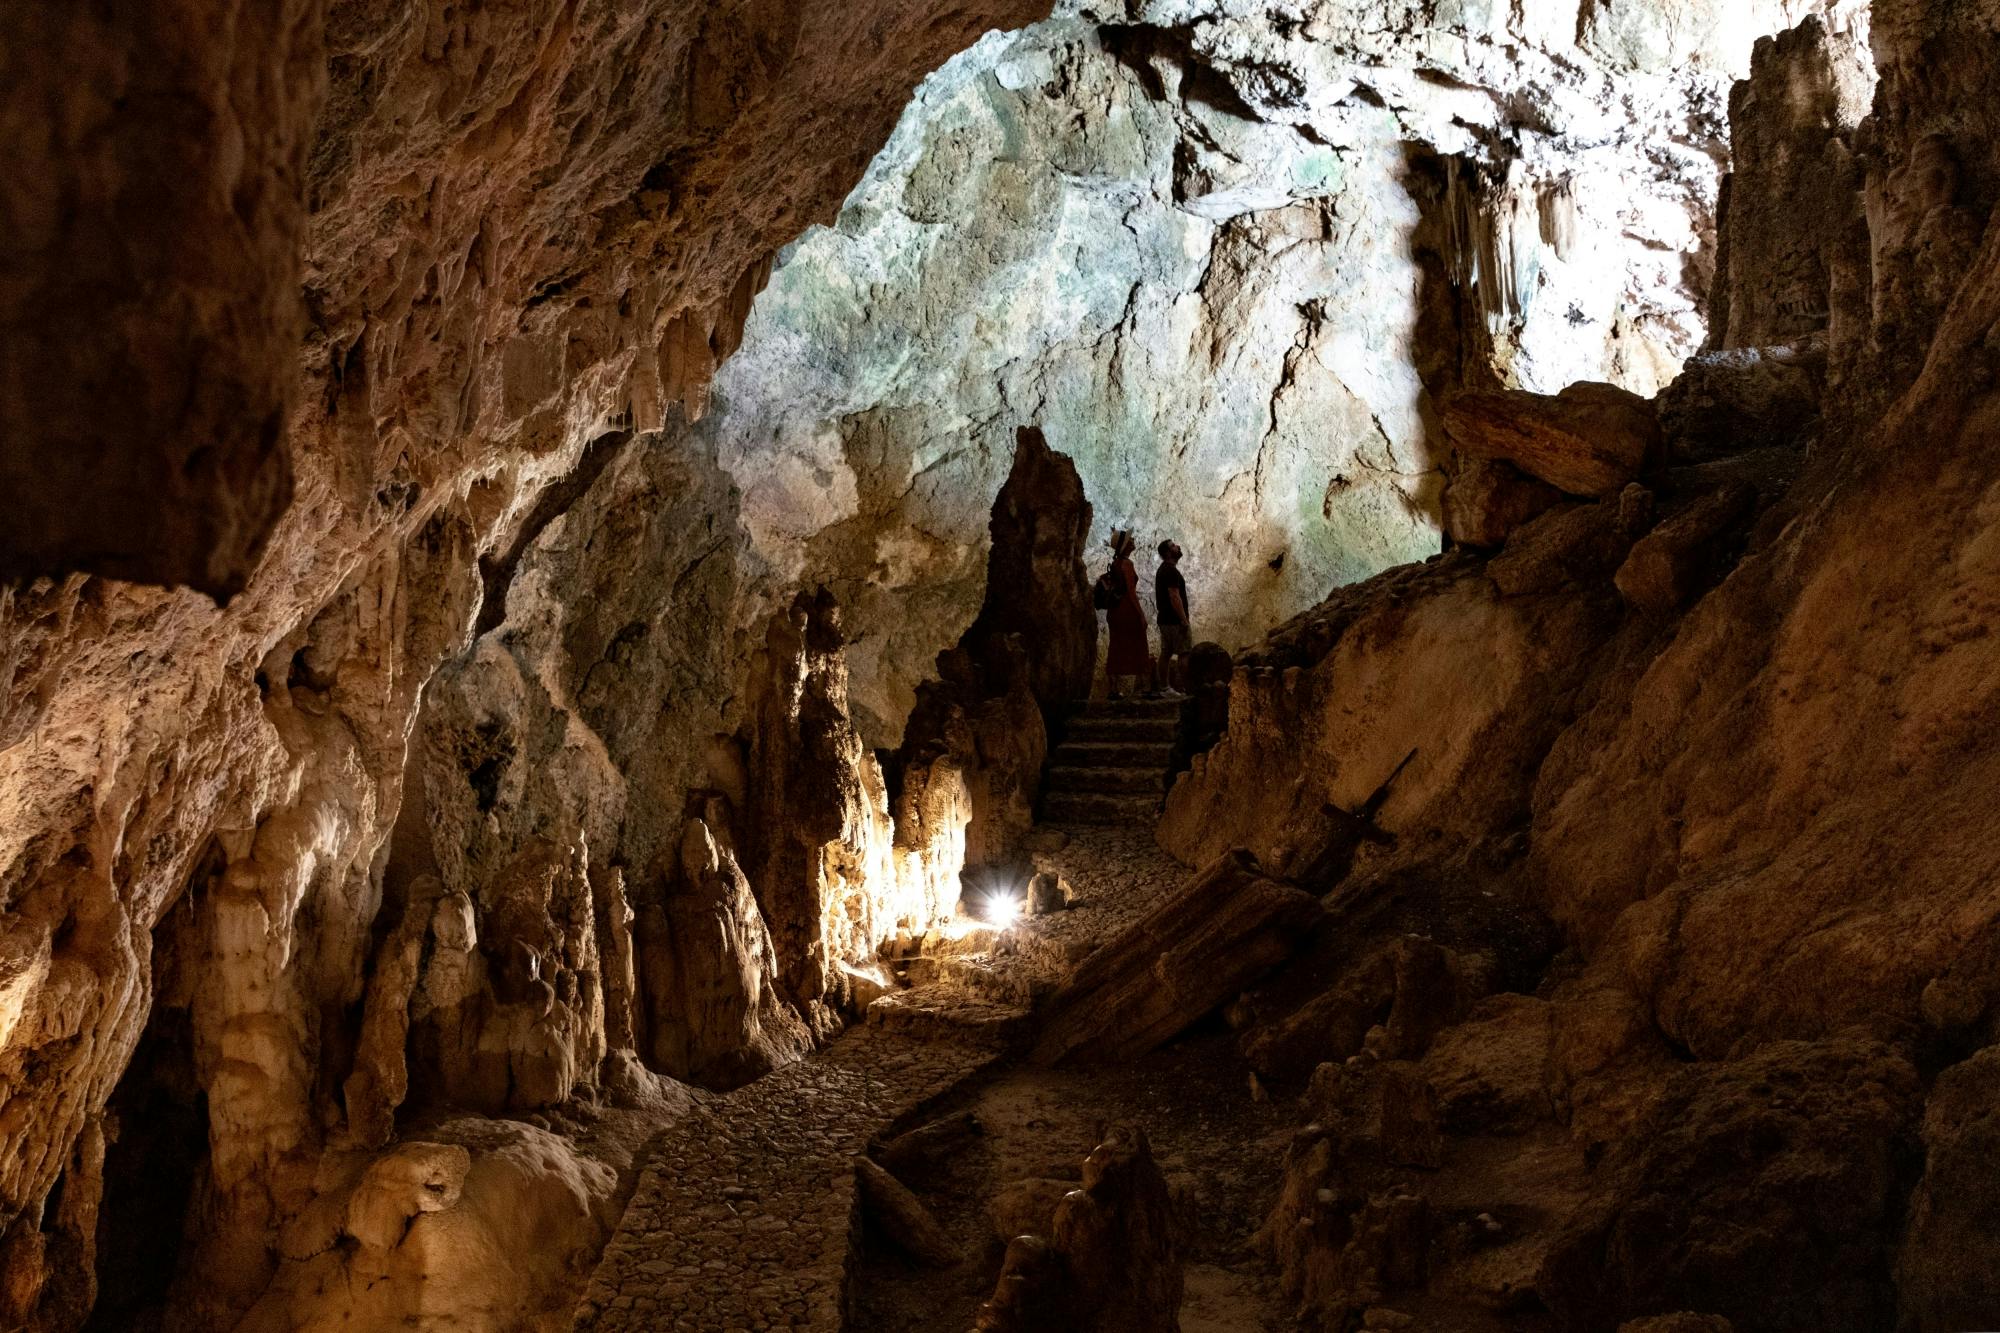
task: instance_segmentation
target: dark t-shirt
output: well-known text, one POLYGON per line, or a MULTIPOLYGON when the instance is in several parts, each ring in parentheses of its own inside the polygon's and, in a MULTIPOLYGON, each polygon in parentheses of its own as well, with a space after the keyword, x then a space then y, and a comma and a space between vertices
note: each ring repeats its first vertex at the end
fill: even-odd
POLYGON ((1172 604, 1171 592, 1178 590, 1181 596, 1181 605, 1188 608, 1191 615, 1191 606, 1188 601, 1185 581, 1178 569, 1172 566, 1161 565, 1155 578, 1157 619, 1161 625, 1185 624, 1189 623, 1172 604))

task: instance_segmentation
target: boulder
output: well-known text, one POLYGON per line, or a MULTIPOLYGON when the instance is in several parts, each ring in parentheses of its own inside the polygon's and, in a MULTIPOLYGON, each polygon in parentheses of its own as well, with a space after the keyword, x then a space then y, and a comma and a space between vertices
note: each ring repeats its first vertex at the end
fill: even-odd
POLYGON ((1659 396, 1657 410, 1668 454, 1678 461, 1698 462, 1795 440, 1819 412, 1821 382, 1826 371, 1826 346, 1823 337, 1789 345, 1708 352, 1689 359, 1680 377, 1659 396))
POLYGON ((1066 910, 1076 898, 1075 891, 1059 873, 1051 871, 1040 871, 1033 876, 1029 883, 1026 904, 1027 915, 1045 915, 1066 910))
POLYGON ((980 1122, 969 1112, 962 1112, 920 1125, 890 1139, 874 1155, 887 1170, 904 1175, 936 1169, 968 1149, 984 1132, 980 1122))
POLYGON ((1610 496, 1635 479, 1660 449, 1662 436, 1652 404, 1632 393, 1608 384, 1581 382, 1550 396, 1515 390, 1462 393, 1451 401, 1444 414, 1445 434, 1460 451, 1476 458, 1503 461, 1561 490, 1579 496, 1610 496))
POLYGON ((919 1262, 931 1267, 946 1268, 956 1265, 961 1257, 956 1246, 926 1206, 893 1175, 863 1155, 854 1162, 862 1200, 868 1215, 892 1243, 919 1262))
POLYGON ((1435 1092, 1443 1125, 1449 1132, 1510 1132, 1552 1115, 1546 1086, 1553 1031, 1551 1006, 1545 1001, 1524 995, 1502 994, 1482 1000, 1466 1022, 1441 1032, 1420 1065, 1424 1076, 1435 1092))
POLYGON ((1613 573, 1628 555, 1633 542, 1650 517, 1650 496, 1644 489, 1633 484, 1614 501, 1569 506, 1544 514, 1513 533, 1502 552, 1488 563, 1487 576, 1505 597, 1553 592, 1570 586, 1591 583, 1613 573))
POLYGON ((1316 898, 1264 874, 1251 854, 1239 850, 1220 857, 1147 915, 1092 953, 1052 1000, 1051 1015, 1033 1057, 1044 1064, 1070 1059, 1113 1061, 1131 1059, 1171 1039, 1291 955, 1322 911, 1316 898))
POLYGON ((1443 492, 1442 503, 1445 534, 1457 544, 1478 547, 1498 547, 1516 528, 1562 502, 1562 492, 1547 483, 1527 475, 1507 462, 1474 457, 1463 459, 1443 492))
POLYGON ((1343 1060, 1359 1052, 1368 1033, 1387 1013, 1394 1002, 1396 982, 1394 959, 1390 950, 1382 947, 1342 969, 1337 982, 1283 1018, 1253 1026, 1238 1040, 1239 1050, 1254 1070, 1273 1080, 1294 1081, 1306 1078, 1322 1062, 1343 1060))
POLYGON ((1758 493, 1748 483, 1736 482, 1710 492, 1659 525, 1635 543, 1614 577, 1614 583, 1628 604, 1646 614, 1663 615, 1678 609, 1700 590, 1717 565, 1726 539, 1754 509, 1758 493))
POLYGON ((458 1204, 472 1162, 464 1146, 413 1141, 400 1144, 371 1163, 348 1199, 342 1232, 363 1246, 381 1250, 391 1249, 402 1241, 413 1217, 446 1210, 458 1204))

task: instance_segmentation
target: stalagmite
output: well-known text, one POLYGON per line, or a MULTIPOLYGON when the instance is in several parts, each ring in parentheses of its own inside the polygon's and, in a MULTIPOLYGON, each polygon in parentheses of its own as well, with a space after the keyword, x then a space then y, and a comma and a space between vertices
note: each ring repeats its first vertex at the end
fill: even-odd
POLYGON ((2000 749, 2000 230, 2000 0, 1601 0, 1583 4, 714 0, 157 3, 0 7, 0 937, 0 1325, 23 1333, 815 1329, 1538 1328, 1646 1333, 1937 1333, 1995 1325, 2000 749), (1153 626, 1188 608, 1187 668, 1102 699, 1093 590, 1113 529, 1137 533, 1138 608, 1153 626))

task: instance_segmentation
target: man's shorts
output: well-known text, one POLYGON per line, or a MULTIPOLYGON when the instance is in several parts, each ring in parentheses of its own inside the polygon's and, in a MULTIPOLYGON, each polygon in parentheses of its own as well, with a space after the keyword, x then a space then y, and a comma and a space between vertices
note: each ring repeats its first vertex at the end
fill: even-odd
POLYGON ((1185 657, 1191 652, 1192 643, 1190 626, 1184 625, 1173 625, 1163 624, 1159 627, 1160 641, 1160 655, 1163 660, 1178 656, 1185 657))

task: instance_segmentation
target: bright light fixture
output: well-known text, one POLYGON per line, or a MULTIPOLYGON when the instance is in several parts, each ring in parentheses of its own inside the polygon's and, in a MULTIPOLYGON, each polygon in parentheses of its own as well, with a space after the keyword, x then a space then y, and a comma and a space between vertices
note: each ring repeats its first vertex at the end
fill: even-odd
POLYGON ((982 915, 987 922, 1002 929, 1012 925, 1022 915, 1023 903, 1021 897, 1011 892, 1000 890, 986 894, 982 904, 982 915))

